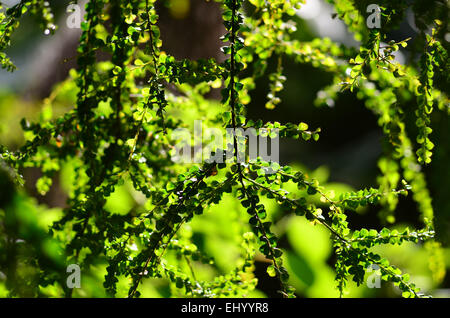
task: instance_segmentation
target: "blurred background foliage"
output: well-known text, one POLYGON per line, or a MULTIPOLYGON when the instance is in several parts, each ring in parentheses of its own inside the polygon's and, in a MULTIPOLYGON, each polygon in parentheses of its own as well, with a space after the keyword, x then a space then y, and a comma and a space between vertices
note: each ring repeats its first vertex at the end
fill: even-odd
MULTIPOLYGON (((287 58, 283 61, 286 78, 285 89, 280 93, 281 103, 274 111, 264 108, 269 81, 266 75, 256 81, 256 89, 251 92, 251 102, 247 105, 250 118, 284 122, 308 122, 311 126, 323 128, 319 143, 299 143, 293 140, 281 140, 280 157, 282 162, 306 172, 337 197, 342 193, 365 187, 376 187, 379 170, 377 163, 382 150, 382 132, 377 123, 377 119, 353 93, 340 93, 338 100, 332 100, 320 105, 316 101, 318 92, 330 83, 332 76, 309 65, 301 64, 287 58)), ((50 1, 60 26, 54 37, 45 36, 30 16, 25 16, 19 29, 13 36, 13 44, 8 53, 17 64, 18 70, 12 73, 0 70, 0 143, 13 150, 19 148, 28 137, 20 128, 21 119, 44 122, 73 108, 76 101, 76 87, 72 81, 64 81, 75 64, 76 44, 81 31, 65 26, 67 1, 50 1)), ((39 262, 45 262, 58 270, 66 271, 60 253, 61 247, 46 233, 49 226, 60 217, 75 177, 71 168, 77 162, 66 162, 55 176, 49 192, 37 169, 24 169, 25 190, 15 188, 5 166, 0 171, 0 218, 6 219, 0 232, 25 243, 19 254, 9 249, 16 245, 0 240, 0 262, 15 273, 13 278, 0 271, 0 297, 8 297, 7 286, 14 285, 22 296, 33 295, 33 282, 36 278, 31 250, 39 254, 39 262), (8 255, 20 255, 12 260, 8 255)), ((432 141, 440 146, 431 165, 425 168, 444 252, 440 257, 434 254, 432 244, 405 243, 400 246, 383 245, 375 249, 401 269, 411 274, 411 280, 421 287, 423 292, 438 297, 450 297, 450 277, 442 270, 450 267, 450 249, 448 235, 450 231, 450 126, 448 116, 432 117, 432 141)), ((300 297, 338 297, 334 279, 332 243, 326 230, 299 217, 287 216, 281 208, 271 201, 263 199, 285 252, 284 262, 291 274, 290 281, 300 297)), ((199 0, 168 0, 160 2, 160 25, 164 50, 178 58, 195 58, 213 57, 221 61, 219 36, 224 33, 219 8, 216 4, 199 0)), ((245 210, 233 196, 227 194, 219 206, 213 206, 182 228, 181 235, 193 238, 196 246, 214 259, 214 265, 196 264, 197 278, 210 279, 233 270, 235 262, 242 257, 241 232, 247 225, 245 210)), ((322 0, 308 0, 306 5, 293 17, 298 26, 294 37, 301 40, 328 37, 337 42, 358 47, 358 39, 353 38, 340 20, 333 18, 332 7, 322 0)), ((202 118, 202 112, 221 112, 218 89, 198 86, 196 95, 187 97, 171 96, 170 102, 179 105, 167 109, 187 122, 202 118)), ((116 189, 105 205, 113 213, 125 214, 146 205, 146 198, 136 193, 129 181, 116 189)), ((106 270, 106 260, 98 259, 94 267, 82 276, 82 288, 74 290, 73 297, 106 297, 102 284, 106 270)), ((277 280, 266 275, 268 264, 261 255, 255 255, 256 261, 250 279, 257 278, 257 288, 248 295, 252 297, 276 297, 277 280)), ((365 225, 378 230, 385 226, 374 207, 365 207, 348 214, 349 222, 356 230, 365 225)), ((399 228, 416 227, 419 213, 413 200, 409 196, 401 199, 396 211, 396 223, 399 228)), ((401 294, 393 285, 383 282, 380 288, 357 287, 350 283, 346 297, 397 297, 401 294)), ((143 282, 142 297, 184 296, 163 279, 153 279, 143 282)), ((396 31, 388 36, 395 40, 418 36, 410 11, 396 31)), ((61 288, 51 285, 39 290, 41 296, 62 296, 61 288)), ((129 283, 123 277, 119 280, 117 297, 126 297, 129 283)), ((400 50, 396 59, 403 64, 410 58, 406 50, 400 50)), ((99 112, 111 111, 108 104, 99 106, 99 112)), ((276 69, 276 61, 271 61, 269 68, 276 69)), ((189 264, 185 263, 185 272, 189 273, 189 264)), ((221 124, 208 122, 209 127, 221 124)), ((292 191, 302 193, 293 186, 292 191)))

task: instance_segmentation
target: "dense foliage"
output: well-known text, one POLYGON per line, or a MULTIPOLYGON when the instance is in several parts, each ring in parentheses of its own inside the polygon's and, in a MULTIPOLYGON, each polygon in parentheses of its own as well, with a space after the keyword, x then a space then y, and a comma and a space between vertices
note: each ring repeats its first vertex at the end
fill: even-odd
MULTIPOLYGON (((362 44, 359 48, 347 47, 322 38, 306 41, 295 39, 296 24, 290 19, 303 4, 303 0, 225 0, 221 2, 226 33, 222 36, 224 63, 214 59, 180 60, 163 51, 154 0, 91 0, 87 4, 78 51, 76 70, 72 70, 68 79, 56 86, 53 94, 44 100, 40 118, 33 122, 21 120, 27 142, 18 150, 0 147, 0 269, 10 296, 72 296, 73 290, 66 286, 67 264, 79 264, 84 276, 95 270, 104 273, 103 286, 109 296, 140 297, 144 282, 158 277, 170 281, 171 296, 182 295, 199 297, 250 296, 257 283, 253 274, 255 258, 262 257, 268 264, 267 275, 276 278, 279 292, 286 298, 295 295, 287 259, 277 234, 281 231, 274 211, 279 208, 282 214, 304 219, 328 232, 333 248, 336 286, 342 297, 350 280, 364 285, 367 267, 375 265, 382 280, 394 283, 406 298, 424 296, 417 284, 373 248, 378 245, 426 242, 432 251, 435 275, 444 275, 441 244, 435 238, 435 223, 432 201, 422 169, 433 160, 433 152, 441 146, 429 140, 433 130, 431 116, 448 117, 450 113, 447 92, 449 81, 448 42, 448 10, 446 1, 414 1, 412 7, 421 35, 413 40, 385 41, 387 33, 398 26, 411 3, 404 0, 378 1, 381 11, 381 28, 368 28, 366 24, 368 1, 328 0, 334 7, 337 15, 362 44), (204 126, 220 128, 265 128, 269 137, 277 128, 281 138, 292 138, 304 142, 320 142, 319 136, 327 127, 311 129, 307 123, 266 122, 247 119, 246 108, 259 77, 267 76, 270 80, 266 109, 280 107, 280 94, 286 81, 282 64, 285 58, 293 58, 297 63, 308 64, 331 75, 333 79, 330 85, 322 89, 316 101, 318 106, 338 99, 343 92, 354 94, 376 115, 384 136, 384 151, 378 162, 380 173, 378 181, 372 188, 336 193, 323 185, 307 171, 258 159, 243 163, 234 161, 246 139, 235 135, 228 146, 234 157, 223 163, 183 164, 172 161, 175 129, 193 126, 193 119, 202 119, 204 126), (23 190, 22 170, 31 167, 39 168, 42 175, 35 185, 41 196, 48 192, 56 175, 63 172, 69 184, 67 205, 48 228, 38 221, 43 209, 27 197, 23 190), (222 274, 199 238, 189 226, 221 208, 226 210, 216 222, 229 229, 231 242, 239 255, 228 260, 235 269, 222 274), (399 196, 412 196, 420 212, 419 229, 388 229, 394 223, 399 196), (387 226, 382 229, 353 229, 347 221, 348 215, 367 205, 379 206, 380 216, 387 226), (61 115, 52 115, 52 105, 58 97, 73 94, 74 107, 61 115), (133 208, 120 211, 121 202, 110 199, 126 187, 136 200, 133 208), (411 60, 404 65, 395 61, 395 52, 403 48, 409 49, 411 60), (221 88, 221 103, 205 97, 209 91, 221 88), (412 111, 415 117, 415 127, 408 127, 404 119, 412 111), (107 262, 104 272, 98 269, 99 262, 107 262), (235 198, 240 202, 242 208, 229 203, 235 198), (267 66, 274 59, 277 67, 273 70, 267 66), (100 51, 108 58, 97 59, 100 51), (124 284, 129 294, 122 294, 124 284)), ((28 12, 37 17, 45 33, 57 32, 49 4, 42 0, 24 1, 0 14, 0 61, 4 69, 14 71, 14 65, 4 52, 23 15, 28 12)), ((227 149, 214 149, 214 157, 225 157, 227 149)))

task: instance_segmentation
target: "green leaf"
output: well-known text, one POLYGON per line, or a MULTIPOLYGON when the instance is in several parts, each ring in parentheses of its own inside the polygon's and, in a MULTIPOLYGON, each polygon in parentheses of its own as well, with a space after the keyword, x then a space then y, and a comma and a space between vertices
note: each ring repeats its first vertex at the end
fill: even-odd
POLYGON ((267 272, 270 277, 276 277, 276 270, 274 266, 272 265, 271 265, 267 267, 267 272))

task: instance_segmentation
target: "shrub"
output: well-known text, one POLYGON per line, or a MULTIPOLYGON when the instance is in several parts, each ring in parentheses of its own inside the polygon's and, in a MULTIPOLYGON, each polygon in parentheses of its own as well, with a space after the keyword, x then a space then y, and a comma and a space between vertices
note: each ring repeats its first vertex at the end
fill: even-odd
MULTIPOLYGON (((243 6, 242 0, 221 0, 226 31, 222 38, 225 61, 178 59, 163 51, 154 0, 90 0, 86 6, 86 14, 78 47, 77 66, 44 102, 40 121, 21 121, 27 142, 17 151, 1 147, 2 169, 0 211, 0 268, 6 278, 5 285, 11 296, 72 296, 72 291, 66 284, 67 264, 78 264, 87 276, 98 270, 99 262, 107 262, 103 285, 108 296, 126 296, 118 292, 118 284, 127 284, 129 297, 138 297, 144 280, 161 277, 170 281, 171 295, 210 297, 248 295, 255 288, 254 263, 256 254, 268 261, 267 274, 275 278, 282 297, 295 296, 285 264, 284 249, 277 235, 279 217, 266 205, 275 202, 283 215, 294 215, 327 230, 332 241, 337 289, 343 296, 349 279, 363 285, 367 268, 376 265, 381 278, 398 286, 406 298, 424 295, 408 276, 372 249, 376 245, 430 242, 438 260, 442 255, 440 244, 434 240, 434 217, 431 197, 422 168, 431 163, 434 153, 441 145, 431 142, 432 116, 448 117, 450 110, 445 90, 448 86, 448 64, 446 42, 448 11, 443 1, 416 1, 412 7, 421 36, 413 40, 386 41, 388 32, 396 28, 410 5, 405 1, 380 1, 379 12, 380 28, 369 28, 366 23, 368 1, 329 0, 339 17, 362 44, 358 49, 337 44, 328 39, 299 40, 294 37, 296 26, 290 19, 305 1, 251 0, 243 6), (282 123, 248 119, 246 108, 258 79, 266 75, 270 80, 266 109, 280 107, 280 95, 285 82, 283 61, 286 57, 318 69, 332 76, 331 84, 321 90, 316 101, 318 105, 337 100, 344 90, 356 95, 377 117, 385 139, 384 151, 379 160, 380 176, 375 187, 342 193, 336 197, 307 172, 259 158, 242 163, 237 161, 182 164, 173 161, 176 128, 192 126, 190 120, 201 118, 206 126, 223 129, 264 128, 267 135, 297 139, 301 142, 317 142, 324 127, 311 129, 307 123, 282 123), (240 256, 229 258, 235 269, 213 276, 207 274, 216 266, 188 225, 214 207, 228 209, 220 226, 228 229, 240 256), (69 180, 67 205, 48 229, 39 222, 42 207, 34 203, 21 189, 24 182, 20 172, 29 167, 39 168, 42 175, 35 185, 42 196, 49 191, 55 176, 61 171, 69 180), (412 196, 421 214, 417 229, 352 229, 346 218, 359 207, 379 206, 386 224, 394 222, 399 196, 412 196), (76 93, 75 106, 59 116, 52 116, 52 102, 64 91, 76 93), (112 197, 127 186, 134 197, 132 208, 120 211, 120 203, 112 197), (406 65, 395 61, 396 52, 407 47, 412 57, 406 65), (212 89, 221 88, 221 103, 204 97, 212 89), (413 110, 416 127, 408 127, 404 114, 413 110), (224 201, 233 197, 238 200, 247 213, 224 201), (267 66, 272 60, 277 61, 275 70, 267 66), (98 52, 108 57, 99 61, 98 52)), ((4 52, 23 15, 28 12, 37 17, 46 34, 56 30, 50 8, 43 0, 23 1, 0 15, 0 56, 2 67, 11 71, 16 68, 4 52)), ((246 139, 234 134, 226 149, 216 148, 214 154, 218 159, 231 153, 235 160, 246 139)))

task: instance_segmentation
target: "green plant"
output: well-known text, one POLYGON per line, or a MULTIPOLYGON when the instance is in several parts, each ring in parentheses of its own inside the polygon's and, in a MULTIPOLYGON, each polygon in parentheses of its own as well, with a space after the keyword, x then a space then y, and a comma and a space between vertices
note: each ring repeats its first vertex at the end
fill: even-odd
MULTIPOLYGON (((5 189, 0 200, 0 269, 6 274, 6 286, 12 296, 35 295, 72 296, 72 290, 67 288, 65 264, 77 263, 87 273, 101 258, 107 262, 103 286, 109 296, 115 296, 121 279, 129 285, 128 297, 139 297, 142 282, 148 278, 166 278, 187 296, 211 297, 247 295, 256 285, 252 272, 255 253, 260 253, 271 263, 266 272, 279 280, 279 291, 285 297, 294 297, 295 289, 289 285, 289 274, 283 263, 283 254, 265 199, 276 202, 285 214, 294 214, 328 230, 333 244, 337 287, 342 296, 350 277, 359 285, 363 284, 367 266, 377 265, 382 279, 398 286, 406 298, 422 296, 417 286, 399 269, 371 249, 377 245, 434 240, 434 218, 430 195, 421 166, 431 162, 434 145, 430 140, 432 111, 448 117, 450 110, 445 89, 448 84, 448 61, 443 39, 446 33, 447 7, 421 12, 424 1, 417 1, 413 8, 423 22, 422 33, 411 53, 423 52, 419 64, 400 65, 394 59, 394 52, 409 45, 408 40, 383 44, 387 32, 399 23, 408 5, 406 1, 381 1, 382 29, 367 29, 364 16, 368 1, 331 1, 338 15, 363 44, 359 50, 338 45, 326 38, 305 42, 294 39, 295 25, 289 19, 305 1, 253 0, 243 8, 241 0, 222 1, 225 29, 223 53, 228 57, 222 64, 214 60, 179 60, 160 50, 162 44, 154 0, 91 0, 87 4, 78 51, 78 66, 45 103, 40 121, 33 123, 23 120, 22 127, 26 133, 26 144, 15 152, 1 147, 2 168, 1 189, 5 189), (315 179, 293 168, 259 160, 246 163, 175 164, 171 159, 174 129, 188 125, 186 108, 195 108, 194 118, 199 115, 209 126, 236 129, 241 127, 266 128, 269 134, 278 129, 281 137, 319 142, 320 128, 311 130, 306 123, 277 123, 247 120, 245 108, 256 80, 267 72, 269 60, 276 59, 277 69, 268 77, 271 81, 266 108, 273 109, 280 103, 279 92, 283 90, 283 60, 287 56, 333 75, 332 83, 317 100, 318 106, 330 98, 336 100, 342 91, 351 90, 377 116, 386 140, 385 152, 379 161, 379 187, 343 193, 336 199, 315 179), (213 260, 194 244, 192 233, 185 226, 230 194, 235 195, 248 213, 226 221, 236 225, 235 243, 242 246, 235 270, 206 281, 196 277, 194 262, 200 267, 212 264, 213 260), (64 167, 72 172, 67 206, 47 231, 37 225, 23 209, 38 212, 19 189, 24 182, 20 174, 25 167, 38 167, 43 173, 36 186, 40 194, 48 192, 57 173, 64 167), (399 195, 413 195, 421 215, 422 228, 411 230, 351 230, 346 216, 360 206, 381 205, 383 219, 393 224, 399 195), (110 198, 127 185, 140 203, 122 214, 107 206, 110 198), (61 91, 77 91, 76 106, 61 116, 51 116, 52 103, 61 91), (403 119, 405 111, 415 108, 417 135, 412 136, 403 119), (222 103, 203 98, 211 87, 222 87, 222 103), (19 259, 25 259, 32 273, 14 269, 19 259), (33 279, 31 291, 24 290, 22 278, 33 279), (100 51, 108 54, 108 61, 99 62, 95 55, 100 51), (431 23, 434 27, 431 35, 424 33, 431 23), (23 255, 22 244, 33 247, 23 255), (149 79, 144 86, 137 84, 143 79, 149 79), (269 166, 276 169, 276 173, 268 173, 269 166)), ((54 31, 51 11, 44 1, 24 1, 0 15, 0 56, 3 69, 13 70, 14 66, 3 52, 10 43, 10 37, 25 12, 30 11, 39 18, 44 29, 54 31)), ((243 141, 235 135, 231 146, 235 157, 243 141)))

